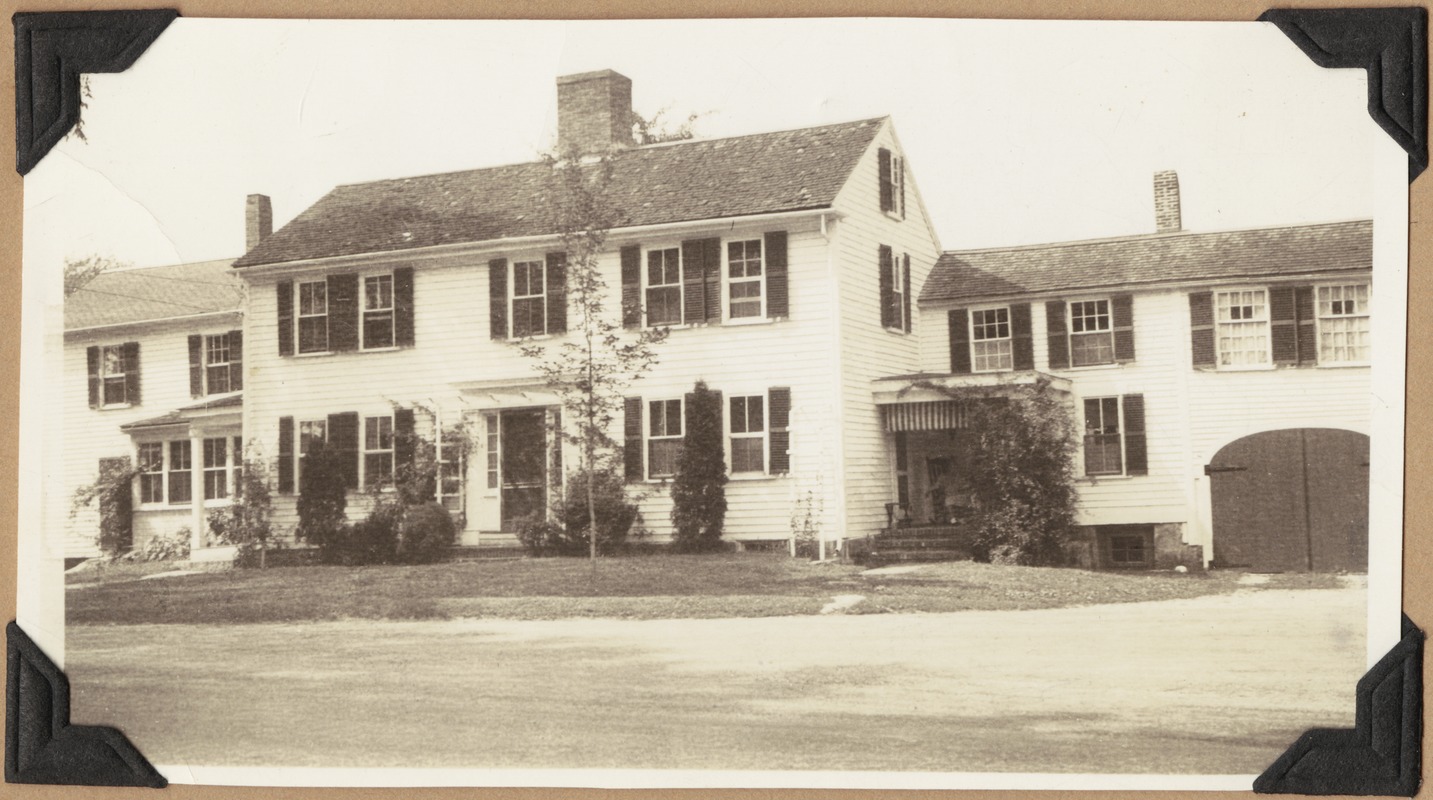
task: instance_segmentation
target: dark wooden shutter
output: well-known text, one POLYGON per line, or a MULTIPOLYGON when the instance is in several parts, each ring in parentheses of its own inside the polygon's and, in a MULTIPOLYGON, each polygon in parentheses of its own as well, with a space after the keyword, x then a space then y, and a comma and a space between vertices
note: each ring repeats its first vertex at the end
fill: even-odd
POLYGON ((327 448, 341 452, 344 456, 342 464, 345 487, 352 489, 358 488, 359 464, 360 451, 359 442, 359 416, 357 412, 346 412, 335 414, 330 414, 327 419, 327 448))
POLYGON ((1071 360, 1068 328, 1066 318, 1066 302, 1062 300, 1052 300, 1045 303, 1049 369, 1055 370, 1069 368, 1071 360))
POLYGON ((889 328, 895 324, 894 281, 894 260, 892 247, 885 245, 878 245, 880 322, 883 327, 889 328))
POLYGON ((1213 292, 1196 292, 1189 295, 1191 334, 1192 364, 1196 367, 1214 367, 1217 363, 1213 311, 1213 292))
POLYGON ((1012 361, 1014 370, 1030 370, 1034 368, 1032 323, 1031 318, 1031 308, 1029 302, 1010 305, 1010 316, 1012 339, 1012 361))
POLYGON ((1144 397, 1140 394, 1130 394, 1123 397, 1123 421, 1125 432, 1125 461, 1127 475, 1144 475, 1148 473, 1147 443, 1144 397))
POLYGON ((413 408, 395 408, 394 413, 394 452, 395 474, 402 478, 406 470, 411 470, 415 462, 416 447, 415 434, 415 413, 413 408))
POLYGON ((1318 348, 1315 312, 1314 287, 1310 286, 1295 287, 1295 313, 1297 325, 1297 340, 1298 362, 1299 366, 1312 366, 1318 364, 1318 348))
POLYGON ((626 397, 624 401, 624 474, 627 481, 641 481, 645 474, 643 459, 643 437, 642 400, 638 397, 626 397))
POLYGON ((641 326, 641 245, 630 245, 620 248, 622 294, 622 316, 624 328, 637 328, 641 326))
POLYGON ((787 387, 773 387, 768 390, 769 404, 768 417, 770 461, 769 474, 786 474, 790 472, 790 430, 791 390, 787 387))
POLYGON ((1273 361, 1276 365, 1294 365, 1298 363, 1297 322, 1295 315, 1295 305, 1294 290, 1292 286, 1275 286, 1268 289, 1271 346, 1273 361))
POLYGON ((228 333, 228 338, 230 350, 230 365, 229 369, 230 389, 235 392, 243 389, 243 334, 241 330, 233 330, 228 333))
POLYGON ((722 317, 721 275, 723 263, 720 237, 715 237, 702 240, 704 265, 703 276, 705 286, 704 293, 705 301, 704 316, 709 323, 721 323, 722 317))
POLYGON ((489 262, 490 339, 501 340, 508 338, 508 292, 507 287, 508 263, 506 258, 493 258, 489 262))
POLYGON ((278 351, 281 356, 293 355, 295 350, 294 281, 281 281, 276 286, 277 299, 278 351))
POLYGON ((140 346, 138 342, 127 342, 122 345, 122 358, 125 377, 125 402, 132 405, 137 405, 141 404, 140 381, 140 346))
POLYGON ((951 369, 952 374, 968 374, 972 372, 971 354, 969 336, 968 309, 961 308, 949 310, 948 317, 951 369))
POLYGON ((546 292, 547 334, 564 334, 567 330, 567 276, 566 265, 567 254, 563 250, 546 253, 546 292))
POLYGON ((354 272, 327 276, 328 316, 327 320, 329 349, 335 352, 344 352, 357 350, 359 346, 359 277, 354 272))
POLYGON ((91 408, 98 408, 103 404, 100 377, 100 348, 96 346, 89 346, 86 351, 88 383, 88 403, 91 408))
POLYGON ((773 231, 765 233, 763 252, 767 294, 766 303, 767 318, 787 317, 789 313, 788 262, 788 239, 786 231, 773 231))
POLYGON ((204 336, 196 334, 187 336, 189 376, 189 388, 192 398, 202 397, 205 393, 204 354, 204 336))
POLYGON ((894 197, 892 179, 891 150, 884 148, 878 148, 878 157, 879 205, 882 212, 893 210, 894 197))
POLYGON ((906 165, 903 157, 896 160, 897 169, 899 170, 899 205, 900 215, 902 219, 906 219, 906 190, 907 174, 906 165))
POLYGON ((294 418, 290 416, 279 417, 278 442, 278 456, 277 475, 278 493, 283 494, 292 494, 295 489, 295 425, 294 418))
POLYGON ((1111 299, 1115 361, 1122 363, 1135 361, 1135 346, 1132 296, 1128 294, 1116 294, 1111 299))
POLYGON ((415 345, 414 271, 412 267, 400 267, 393 270, 394 314, 394 344, 400 347, 410 347, 415 345))
POLYGON ((902 283, 904 290, 901 297, 903 317, 903 330, 908 333, 912 330, 911 310, 912 304, 911 269, 909 254, 903 254, 903 264, 902 283))
POLYGON ((683 321, 689 323, 702 322, 705 318, 706 301, 705 296, 707 285, 705 279, 705 248, 703 240, 686 240, 681 243, 680 252, 683 293, 683 321))

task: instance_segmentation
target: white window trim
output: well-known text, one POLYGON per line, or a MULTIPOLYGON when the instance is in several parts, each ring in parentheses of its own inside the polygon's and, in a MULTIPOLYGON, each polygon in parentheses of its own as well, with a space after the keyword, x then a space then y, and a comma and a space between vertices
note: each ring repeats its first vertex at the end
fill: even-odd
POLYGON ((765 241, 765 232, 747 236, 733 236, 721 240, 721 293, 722 319, 724 325, 742 325, 759 324, 769 322, 767 277, 769 270, 765 241), (730 256, 729 247, 731 243, 757 241, 760 252, 761 274, 756 278, 741 278, 734 281, 740 283, 757 282, 760 287, 760 311, 758 315, 747 317, 732 317, 730 292, 733 281, 730 275, 730 256))
MULTIPOLYGON (((1372 330, 1373 298, 1371 281, 1327 281, 1313 284, 1313 300, 1315 324, 1315 343, 1317 366, 1330 368, 1365 367, 1372 365, 1372 346, 1370 345, 1370 358, 1362 361, 1326 361, 1323 356, 1323 326, 1325 317, 1321 312, 1321 305, 1319 297, 1320 290, 1327 288, 1364 286, 1368 288, 1368 312, 1362 316, 1369 321, 1370 335, 1372 330)), ((1333 319, 1350 317, 1329 317, 1333 319)))
MULTIPOLYGON (((642 421, 644 480, 649 483, 664 483, 670 481, 675 477, 675 473, 668 475, 653 476, 650 443, 654 438, 659 441, 683 440, 686 434, 686 411, 684 394, 675 396, 642 397, 643 409, 642 421), (654 437, 650 434, 652 421, 651 404, 659 402, 673 402, 678 402, 678 417, 681 427, 681 435, 654 437)), ((726 425, 722 427, 725 434, 726 425)))
MULTIPOLYGON (((458 513, 465 513, 467 506, 466 500, 467 488, 467 460, 460 441, 448 442, 447 433, 440 428, 435 443, 435 458, 437 471, 435 493, 437 500, 441 505, 446 497, 455 497, 457 507, 454 511, 458 513), (443 467, 451 462, 457 466, 457 489, 455 493, 445 493, 443 467), (458 449, 455 457, 448 451, 454 447, 458 449)), ((461 437, 460 432, 455 438, 461 437)))
POLYGON ((511 259, 508 265, 507 284, 508 328, 508 340, 548 339, 551 335, 548 331, 550 323, 547 313, 547 299, 550 285, 545 254, 536 256, 511 259), (515 309, 517 300, 535 298, 539 295, 525 295, 519 298, 516 294, 516 273, 518 264, 531 264, 536 263, 542 271, 543 279, 543 291, 540 295, 543 299, 543 333, 520 337, 516 333, 516 320, 515 309))
POLYGON ((685 317, 685 265, 681 250, 681 244, 676 244, 643 247, 641 261, 641 302, 644 328, 674 328, 687 327, 688 323, 685 317), (678 270, 676 287, 678 292, 677 306, 680 312, 681 319, 677 322, 653 323, 649 320, 650 304, 648 300, 648 290, 654 288, 669 288, 672 284, 660 284, 656 287, 649 284, 649 253, 675 249, 677 254, 678 270))
POLYGON ((771 464, 770 441, 770 408, 769 387, 746 389, 723 394, 723 449, 729 480, 734 481, 744 481, 768 479, 773 477, 770 472, 771 464), (730 407, 731 397, 762 397, 763 431, 759 434, 736 434, 732 431, 730 407), (762 438, 763 468, 760 472, 735 472, 731 441, 738 436, 745 438, 762 438))
MULTIPOLYGON (((906 321, 906 306, 904 294, 910 289, 904 285, 904 260, 909 258, 909 252, 897 253, 892 247, 892 293, 896 300, 894 307, 896 317, 894 324, 883 327, 886 331, 903 335, 909 335, 905 329, 906 321)), ((912 323, 912 331, 915 329, 912 323)))
POLYGON ((484 435, 483 490, 484 497, 494 498, 500 494, 502 481, 501 416, 500 411, 494 410, 483 414, 484 435), (491 456, 495 460, 490 467, 488 460, 491 456), (489 477, 494 477, 493 485, 489 485, 489 477))
POLYGON ((193 472, 201 473, 201 492, 203 488, 203 473, 220 469, 224 470, 227 496, 223 498, 209 499, 200 498, 204 508, 215 508, 231 505, 234 496, 236 474, 242 466, 242 453, 236 450, 234 441, 238 434, 226 433, 201 438, 200 452, 196 455, 193 451, 192 441, 188 436, 171 438, 139 440, 135 442, 135 464, 139 463, 138 454, 141 446, 158 444, 161 449, 160 472, 143 473, 161 476, 162 501, 144 502, 142 491, 139 486, 135 487, 138 499, 134 506, 137 511, 169 511, 192 508, 194 497, 186 502, 170 503, 170 476, 173 471, 172 446, 176 441, 190 444, 189 469, 184 471, 190 473, 187 485, 192 487, 193 472), (220 439, 225 441, 225 465, 221 468, 206 468, 203 464, 203 440, 220 439))
POLYGON ((206 436, 200 439, 200 455, 198 468, 201 473, 201 485, 205 494, 203 501, 206 507, 223 502, 231 502, 233 494, 233 476, 232 437, 228 435, 206 436), (224 453, 223 463, 216 467, 207 466, 206 462, 208 443, 212 441, 222 442, 224 453), (223 497, 208 498, 208 491, 209 473, 218 473, 224 475, 224 485, 225 493, 223 497))
POLYGON ((1073 297, 1065 300, 1065 322, 1068 352, 1069 370, 1105 369, 1119 365, 1118 359, 1114 353, 1115 344, 1114 339, 1114 304, 1112 295, 1090 295, 1073 297), (1109 332, 1111 344, 1111 361, 1094 364, 1075 365, 1074 337, 1078 335, 1084 335, 1089 332, 1076 333, 1073 329, 1073 305, 1077 303, 1097 302, 1106 301, 1109 320, 1109 332))
POLYGON ((359 350, 365 352, 380 352, 398 349, 396 342, 396 280, 392 270, 360 274, 358 284, 359 297, 357 298, 358 312, 357 322, 359 343, 359 350), (367 317, 371 313, 385 313, 389 314, 389 323, 391 344, 370 347, 367 342, 367 317), (386 309, 375 309, 371 312, 367 307, 367 286, 370 279, 384 277, 389 278, 390 294, 390 306, 386 309))
POLYGON ((896 220, 903 220, 905 216, 904 192, 905 170, 903 154, 890 147, 890 168, 892 195, 891 208, 882 212, 887 216, 896 220))
POLYGON ((1222 372, 1236 372, 1263 371, 1275 369, 1272 352, 1272 319, 1270 305, 1270 287, 1266 285, 1234 285, 1216 287, 1211 290, 1211 312, 1213 323, 1215 370, 1222 372), (1265 364, 1224 365, 1219 345, 1220 335, 1219 304, 1219 295, 1245 291, 1262 291, 1264 296, 1264 317, 1262 321, 1265 327, 1265 364))
POLYGON ((212 390, 209 372, 210 368, 221 366, 231 369, 233 362, 233 350, 229 332, 213 334, 202 334, 202 341, 201 354, 203 393, 205 397, 214 394, 225 394, 234 390, 232 386, 232 376, 230 376, 230 386, 221 392, 212 390), (224 338, 228 360, 220 362, 210 360, 210 339, 224 338))
POLYGON ((138 501, 135 506, 141 510, 169 508, 168 501, 168 442, 164 440, 147 440, 135 443, 135 462, 138 468, 144 464, 140 456, 141 449, 147 445, 158 445, 160 449, 160 455, 157 472, 139 471, 140 481, 144 475, 158 475, 160 486, 160 500, 144 502, 142 485, 136 486, 138 501))
POLYGON ((99 345, 99 355, 98 372, 100 409, 116 409, 129 408, 135 404, 129 399, 128 384, 128 371, 111 374, 106 371, 106 352, 113 349, 119 353, 119 360, 122 370, 124 365, 124 343, 114 345, 99 345), (106 381, 117 377, 122 382, 125 388, 125 401, 111 403, 105 401, 105 393, 106 381))
POLYGON ((330 332, 328 323, 331 310, 331 300, 329 296, 327 279, 322 277, 316 280, 296 280, 294 284, 294 354, 301 356, 310 356, 327 355, 332 353, 330 332), (325 347, 321 350, 303 350, 302 326, 301 321, 306 318, 316 318, 322 316, 325 321, 325 347), (322 285, 324 289, 324 314, 304 314, 302 310, 303 306, 302 295, 304 285, 322 285))
POLYGON ((1127 427, 1125 419, 1125 395, 1100 394, 1081 397, 1077 406, 1079 417, 1078 424, 1079 434, 1079 479, 1089 482, 1096 482, 1102 480, 1131 478, 1128 469, 1127 427), (1116 400, 1119 428, 1119 443, 1121 468, 1119 472, 1093 473, 1087 472, 1085 434, 1085 402, 1089 400, 1103 400, 1112 398, 1116 400))
POLYGON ((967 333, 971 370, 972 374, 993 374, 1014 371, 1014 357, 1013 345, 1014 335, 1012 305, 1006 302, 1005 304, 988 304, 969 307, 967 311, 967 333), (976 367, 977 359, 975 347, 977 341, 975 337, 975 316, 977 312, 1005 309, 1010 335, 1004 339, 985 339, 979 341, 1010 341, 1011 361, 1011 366, 992 369, 980 369, 976 367))
POLYGON ((396 472, 396 446, 397 438, 396 422, 393 413, 389 412, 369 415, 360 415, 359 446, 359 491, 370 491, 367 466, 368 455, 388 453, 391 459, 390 481, 386 485, 379 487, 382 492, 396 491, 392 478, 396 472), (367 427, 368 419, 389 419, 390 435, 390 447, 386 449, 368 449, 367 427))

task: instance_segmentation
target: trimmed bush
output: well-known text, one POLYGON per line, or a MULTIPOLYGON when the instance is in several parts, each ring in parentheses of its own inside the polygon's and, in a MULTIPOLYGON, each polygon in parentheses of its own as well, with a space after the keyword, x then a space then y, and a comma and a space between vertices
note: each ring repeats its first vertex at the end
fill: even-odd
POLYGON ((727 506, 725 488, 728 478, 725 464, 722 395, 709 389, 704 381, 699 380, 686 398, 685 433, 674 479, 671 488, 673 504, 671 514, 674 530, 673 549, 679 552, 713 552, 721 549, 721 539, 727 506))
POLYGON ((297 505, 299 522, 295 532, 297 538, 320 549, 320 558, 326 563, 339 563, 336 559, 339 552, 346 548, 345 541, 351 537, 351 532, 346 530, 346 499, 347 491, 345 482, 348 454, 328 448, 323 440, 319 439, 311 443, 309 452, 304 456, 297 505))
POLYGON ((455 540, 456 531, 454 521, 446 508, 435 500, 407 508, 403 516, 398 545, 398 554, 403 561, 410 563, 431 563, 442 559, 455 540))
POLYGON ((585 553, 587 547, 585 537, 580 542, 574 543, 568 541, 565 529, 557 523, 537 517, 526 519, 520 524, 516 535, 529 554, 539 557, 554 555, 580 555, 585 553))
MULTIPOLYGON (((638 516, 638 507, 628 499, 624 478, 615 472, 595 470, 592 474, 594 485, 593 496, 598 530, 597 543, 599 554, 609 554, 621 551, 638 516)), ((589 514, 586 489, 587 473, 579 471, 568 476, 568 490, 558 510, 565 529, 565 540, 576 547, 576 555, 587 554, 589 547, 588 542, 589 514)))

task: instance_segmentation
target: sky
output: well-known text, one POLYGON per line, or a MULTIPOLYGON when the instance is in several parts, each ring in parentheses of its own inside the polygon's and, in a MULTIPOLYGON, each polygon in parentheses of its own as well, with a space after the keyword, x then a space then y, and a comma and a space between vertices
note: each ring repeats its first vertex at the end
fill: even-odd
POLYGON ((402 21, 205 20, 180 18, 126 73, 91 75, 84 141, 71 135, 26 178, 26 263, 44 265, 97 253, 138 267, 240 256, 245 195, 269 194, 280 227, 336 185, 531 160, 552 146, 556 128, 555 78, 608 67, 632 78, 636 111, 680 120, 696 112, 698 136, 719 137, 890 115, 907 155, 911 175, 946 250, 1137 234, 1153 230, 1152 174, 1161 168, 1179 171, 1186 229, 1217 230, 1370 217, 1375 209, 1368 154, 1393 145, 1367 116, 1364 72, 1318 68, 1273 27, 1262 23, 1140 23, 928 20, 402 21))

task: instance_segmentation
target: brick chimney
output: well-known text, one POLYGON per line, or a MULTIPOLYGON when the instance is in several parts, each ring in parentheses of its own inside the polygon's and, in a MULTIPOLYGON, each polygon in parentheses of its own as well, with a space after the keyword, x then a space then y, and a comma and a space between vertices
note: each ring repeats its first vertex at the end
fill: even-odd
POLYGON ((1154 173, 1154 192, 1157 233, 1170 233, 1182 230, 1182 226, 1179 185, 1176 171, 1165 170, 1154 173))
POLYGON ((247 196, 246 211, 246 252, 253 249, 264 239, 272 233, 272 219, 271 200, 267 195, 259 194, 251 194, 247 196))
POLYGON ((613 149, 632 146, 632 121, 631 80, 611 69, 557 77, 558 107, 558 137, 559 153, 565 155, 575 149, 580 155, 597 155, 613 149))

